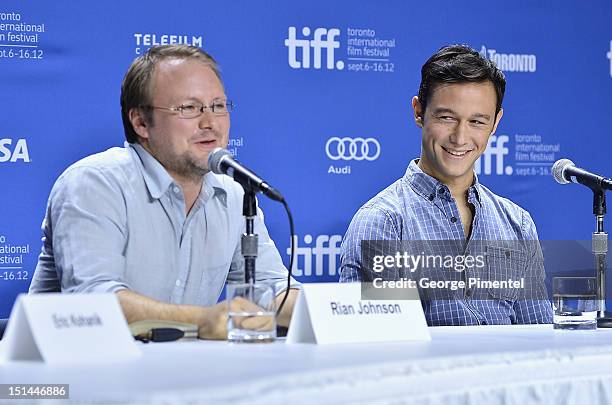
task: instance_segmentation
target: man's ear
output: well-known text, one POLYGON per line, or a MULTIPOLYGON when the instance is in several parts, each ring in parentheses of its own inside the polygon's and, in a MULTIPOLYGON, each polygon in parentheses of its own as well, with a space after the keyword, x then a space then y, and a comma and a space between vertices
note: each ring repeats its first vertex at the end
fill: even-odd
POLYGON ((145 118, 142 110, 138 108, 133 108, 129 110, 128 116, 133 128, 137 135, 143 138, 148 139, 149 134, 148 133, 149 124, 145 118))
POLYGON ((412 99, 412 106, 413 110, 414 118, 416 125, 422 128, 423 126, 423 110, 421 104, 418 99, 418 96, 414 96, 412 99))
POLYGON ((496 131, 500 121, 503 115, 503 109, 499 109, 501 110, 497 113, 495 121, 491 134, 495 134, 496 131))

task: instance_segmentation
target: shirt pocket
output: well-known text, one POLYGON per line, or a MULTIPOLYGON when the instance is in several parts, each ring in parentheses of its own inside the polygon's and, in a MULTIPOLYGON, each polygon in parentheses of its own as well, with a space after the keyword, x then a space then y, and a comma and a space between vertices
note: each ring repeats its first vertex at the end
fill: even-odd
MULTIPOLYGON (((488 245, 486 248, 486 259, 487 263, 486 272, 486 280, 493 282, 497 281, 507 283, 510 278, 513 281, 520 281, 524 276, 526 265, 526 255, 521 251, 512 248, 488 245)), ((501 284, 499 289, 492 285, 487 289, 490 296, 496 299, 515 301, 518 297, 520 288, 512 288, 511 285, 506 288, 501 288, 501 284)))
POLYGON ((197 295, 197 305, 206 306, 215 305, 223 291, 230 268, 232 262, 224 262, 206 265, 202 272, 202 277, 197 295))

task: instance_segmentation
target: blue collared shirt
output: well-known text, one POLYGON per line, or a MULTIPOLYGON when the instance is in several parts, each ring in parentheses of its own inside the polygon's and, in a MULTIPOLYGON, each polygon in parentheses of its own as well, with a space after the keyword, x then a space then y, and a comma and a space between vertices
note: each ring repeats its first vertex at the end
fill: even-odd
MULTIPOLYGON (((362 262, 362 241, 448 241, 455 240, 464 241, 466 251, 486 248, 482 241, 494 241, 511 245, 507 251, 491 245, 485 268, 480 272, 471 272, 476 276, 495 278, 512 277, 516 280, 522 278, 527 279, 528 299, 522 299, 514 292, 502 289, 493 289, 478 292, 475 288, 463 290, 453 294, 453 299, 436 299, 436 291, 421 291, 422 303, 426 318, 430 325, 458 325, 526 323, 552 323, 552 307, 547 297, 543 259, 534 222, 526 211, 507 199, 497 196, 477 181, 468 189, 468 202, 474 206, 474 215, 470 239, 466 238, 457 205, 447 186, 421 171, 414 159, 407 169, 405 175, 361 207, 355 215, 342 242, 340 277, 340 282, 372 281, 372 275, 362 262), (514 241, 531 241, 531 243, 520 243, 514 241), (430 298, 423 299, 423 292, 430 298), (484 295, 487 299, 475 299, 484 295)), ((396 271, 379 273, 385 279, 398 279, 403 276, 396 271)))
MULTIPOLYGON (((244 282, 244 262, 240 250, 240 238, 245 229, 245 221, 242 215, 243 189, 229 177, 209 173, 205 175, 201 192, 189 213, 185 215, 185 203, 180 185, 176 183, 159 162, 139 144, 126 144, 124 148, 114 148, 85 158, 69 167, 57 180, 51 192, 42 228, 44 233, 42 250, 29 292, 61 291, 66 292, 111 292, 127 289, 164 302, 208 306, 216 303, 227 281, 244 282)), ((259 235, 256 280, 274 283, 277 293, 286 288, 287 271, 264 224, 262 212, 258 209, 254 232, 259 235)))

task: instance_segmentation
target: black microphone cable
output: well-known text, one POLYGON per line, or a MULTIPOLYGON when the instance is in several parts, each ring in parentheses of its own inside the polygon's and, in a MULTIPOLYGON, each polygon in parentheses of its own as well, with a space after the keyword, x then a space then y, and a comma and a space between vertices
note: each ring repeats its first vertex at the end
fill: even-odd
POLYGON ((287 202, 283 199, 281 202, 285 208, 289 222, 290 232, 290 251, 291 253, 290 258, 290 262, 288 270, 287 287, 282 301, 276 313, 276 317, 279 315, 287 299, 290 290, 292 271, 294 260, 295 247, 294 240, 295 233, 294 228, 294 223, 292 215, 287 202))

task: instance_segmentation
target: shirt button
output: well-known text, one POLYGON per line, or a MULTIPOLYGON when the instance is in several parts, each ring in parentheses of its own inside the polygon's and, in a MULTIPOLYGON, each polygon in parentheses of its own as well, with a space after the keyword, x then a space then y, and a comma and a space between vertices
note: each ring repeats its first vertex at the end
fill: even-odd
POLYGON ((174 193, 178 194, 180 190, 179 189, 177 186, 174 186, 173 189, 174 193))
POLYGON ((450 220, 452 223, 456 223, 457 222, 457 218, 454 216, 453 217, 452 216, 450 220))
POLYGON ((429 197, 429 200, 432 201, 434 200, 435 196, 435 194, 431 194, 429 197))
POLYGON ((443 194, 445 193, 445 189, 444 188, 440 188, 439 190, 438 188, 438 194, 442 195, 443 194))
POLYGON ((472 294, 472 290, 466 290, 465 292, 465 296, 468 298, 470 298, 472 294))
POLYGON ((181 283, 180 280, 177 280, 175 284, 177 287, 180 287, 181 283))

